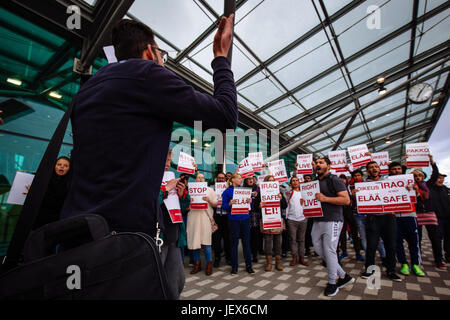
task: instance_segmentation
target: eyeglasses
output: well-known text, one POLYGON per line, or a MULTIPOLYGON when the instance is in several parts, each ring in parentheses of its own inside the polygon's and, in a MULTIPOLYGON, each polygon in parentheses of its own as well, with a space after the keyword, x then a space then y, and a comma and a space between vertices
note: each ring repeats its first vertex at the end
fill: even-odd
MULTIPOLYGON (((164 63, 166 63, 168 59, 168 52, 153 45, 149 45, 153 48, 159 51, 161 54, 162 59, 164 63)), ((144 50, 147 49, 147 44, 144 49, 144 50)))

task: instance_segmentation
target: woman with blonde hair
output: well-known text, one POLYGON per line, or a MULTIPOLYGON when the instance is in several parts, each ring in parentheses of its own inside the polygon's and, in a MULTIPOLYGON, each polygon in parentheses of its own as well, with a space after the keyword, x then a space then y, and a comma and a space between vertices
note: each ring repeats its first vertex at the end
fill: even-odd
MULTIPOLYGON (((283 268, 281 261, 282 247, 282 232, 286 229, 284 219, 282 219, 282 228, 263 229, 263 223, 260 224, 261 231, 264 235, 264 249, 266 256, 266 264, 265 271, 272 271, 272 251, 275 255, 276 269, 282 272, 283 268)), ((283 195, 279 192, 279 196, 281 209, 287 209, 287 202, 283 195)), ((260 209, 264 208, 265 204, 264 202, 261 202, 261 195, 259 194, 255 200, 255 206, 259 206, 260 209)), ((264 178, 264 182, 276 181, 275 180, 273 175, 268 175, 264 178)))
MULTIPOLYGON (((232 267, 231 274, 236 276, 238 269, 238 250, 239 238, 241 238, 246 266, 246 270, 250 275, 255 273, 252 267, 252 262, 250 244, 250 216, 248 212, 245 214, 231 214, 232 207, 236 202, 238 200, 233 200, 234 188, 236 187, 240 187, 243 179, 239 173, 233 173, 228 181, 228 188, 222 193, 222 208, 228 212, 230 230, 231 232, 231 257, 232 267)), ((251 203, 253 199, 248 198, 246 203, 251 203)))
MULTIPOLYGON (((217 197, 214 190, 208 186, 207 195, 202 199, 208 202, 208 209, 191 209, 188 214, 187 219, 186 229, 188 249, 193 250, 194 267, 190 274, 198 273, 201 269, 200 249, 203 248, 205 253, 205 259, 206 265, 205 274, 209 276, 212 274, 212 251, 211 247, 212 239, 212 227, 215 223, 213 217, 213 208, 217 207, 217 197)), ((205 178, 204 175, 199 173, 196 178, 195 182, 205 182, 205 178)))

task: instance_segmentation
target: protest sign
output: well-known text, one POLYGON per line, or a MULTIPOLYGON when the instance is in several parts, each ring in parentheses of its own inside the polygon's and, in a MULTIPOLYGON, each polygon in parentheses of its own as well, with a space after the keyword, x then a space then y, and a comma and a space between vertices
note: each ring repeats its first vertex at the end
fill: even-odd
POLYGON ((190 208, 191 209, 207 209, 208 207, 208 202, 202 199, 202 198, 206 196, 207 194, 208 187, 206 182, 191 182, 189 183, 188 184, 188 191, 191 199, 190 208))
POLYGON ((322 217, 323 215, 321 204, 316 198, 316 194, 321 192, 320 191, 319 181, 314 181, 312 182, 304 183, 300 185, 301 193, 301 198, 304 199, 304 204, 302 205, 303 209, 303 213, 305 217, 322 217))
POLYGON ((252 165, 253 169, 254 172, 258 172, 263 171, 265 167, 264 164, 263 156, 262 152, 256 152, 254 153, 250 153, 249 152, 248 157, 250 160, 250 164, 252 165))
POLYGON ((430 150, 429 145, 428 143, 415 143, 413 144, 406 144, 406 154, 408 157, 406 161, 406 166, 409 167, 429 167, 430 164, 429 159, 430 150))
POLYGON ((344 150, 337 150, 335 151, 329 151, 328 154, 328 158, 330 159, 331 163, 331 169, 335 170, 336 173, 342 172, 346 172, 346 167, 345 169, 347 163, 346 158, 346 151, 344 150))
POLYGON ((283 182, 287 182, 288 181, 286 168, 285 166, 284 159, 279 160, 273 161, 268 163, 269 174, 271 174, 274 176, 275 180, 281 183, 283 182))
POLYGON ((280 194, 278 181, 274 181, 270 182, 265 182, 261 183, 260 187, 261 193, 261 202, 264 202, 265 205, 262 209, 262 213, 263 229, 280 228, 282 227, 282 221, 280 205, 279 192, 280 194))
POLYGON ((358 213, 383 213, 382 189, 379 182, 364 182, 362 183, 355 183, 356 195, 357 209, 358 213))
POLYGON ((234 189, 233 196, 233 200, 237 200, 237 203, 233 204, 232 207, 231 214, 248 214, 250 209, 250 203, 247 203, 247 199, 251 198, 252 189, 250 188, 236 187, 234 189))
POLYGON ((413 209, 410 197, 403 181, 401 180, 395 180, 387 179, 379 182, 382 189, 381 192, 381 196, 383 203, 383 212, 401 212, 410 211, 413 209))
MULTIPOLYGON (((176 191, 176 188, 173 188, 169 193, 166 199, 163 200, 164 203, 169 213, 172 223, 181 223, 183 222, 180 205, 178 195, 176 191)), ((163 176, 162 185, 162 187, 166 185, 168 181, 175 179, 175 176, 174 172, 170 171, 165 171, 163 176)))
POLYGON ((221 206, 222 204, 222 194, 227 188, 227 183, 225 182, 216 182, 215 185, 215 190, 218 200, 218 205, 221 206))
POLYGON ((27 196, 28 191, 26 187, 31 185, 35 175, 31 174, 22 172, 16 172, 16 174, 6 202, 6 203, 10 204, 23 205, 27 196))
POLYGON ((253 168, 248 157, 246 158, 244 158, 239 164, 238 169, 238 173, 242 176, 240 177, 245 178, 252 177, 254 173, 253 168))
POLYGON ((297 155, 297 165, 298 163, 297 170, 297 174, 311 174, 313 173, 312 162, 312 154, 301 154, 297 155))
POLYGON ((194 161, 194 157, 191 156, 183 152, 180 152, 178 162, 177 171, 190 174, 194 174, 195 172, 194 161))
POLYGON ((365 154, 369 152, 369 151, 366 144, 362 144, 360 145, 348 147, 349 157, 350 155, 351 162, 354 168, 357 168, 365 165, 371 161, 371 156, 365 154))
POLYGON ((406 186, 409 186, 410 190, 408 191, 407 191, 410 197, 410 199, 412 203, 416 203, 417 201, 416 193, 414 189, 413 188, 415 183, 413 174, 403 174, 405 175, 401 175, 389 176, 388 179, 398 181, 396 185, 399 187, 406 189, 406 186))

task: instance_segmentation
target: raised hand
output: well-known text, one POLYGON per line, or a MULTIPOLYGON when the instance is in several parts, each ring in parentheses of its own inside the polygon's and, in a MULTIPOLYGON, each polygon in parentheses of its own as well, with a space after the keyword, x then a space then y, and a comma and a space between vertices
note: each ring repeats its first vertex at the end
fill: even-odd
POLYGON ((223 16, 220 22, 218 29, 215 35, 213 45, 213 49, 214 57, 222 56, 227 57, 230 48, 232 43, 233 28, 234 20, 234 14, 232 14, 227 18, 223 16))

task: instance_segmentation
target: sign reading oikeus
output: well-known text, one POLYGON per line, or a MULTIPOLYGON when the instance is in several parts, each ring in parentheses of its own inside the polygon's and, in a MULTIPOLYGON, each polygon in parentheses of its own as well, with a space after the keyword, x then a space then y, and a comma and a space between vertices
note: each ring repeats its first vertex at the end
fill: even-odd
POLYGON ((372 153, 372 161, 378 162, 377 163, 380 169, 380 174, 383 175, 387 175, 389 172, 388 166, 389 162, 389 153, 387 152, 380 152, 376 153, 372 153))
POLYGON ((282 220, 280 207, 279 190, 279 184, 276 180, 272 182, 265 182, 261 183, 260 187, 261 193, 261 202, 264 202, 265 205, 262 209, 263 229, 280 228, 282 227, 282 220))
POLYGON ((258 172, 263 171, 265 167, 264 164, 263 156, 262 152, 256 152, 254 153, 250 153, 249 152, 248 157, 250 160, 250 164, 252 165, 253 169, 254 172, 258 172))
POLYGON ((191 156, 183 152, 180 152, 178 162, 177 171, 190 174, 194 174, 195 172, 194 161, 195 161, 194 157, 191 156))
POLYGON ((215 190, 218 200, 218 205, 221 206, 222 204, 222 194, 227 188, 227 183, 225 182, 216 182, 215 185, 215 190))
POLYGON ((235 187, 233 193, 233 200, 237 200, 238 201, 234 204, 232 206, 231 214, 248 214, 250 209, 250 203, 247 203, 247 199, 251 198, 252 189, 250 188, 235 187))
POLYGON ((358 213, 382 213, 383 212, 382 190, 381 186, 379 182, 365 182, 361 183, 355 183, 356 194, 357 208, 358 213))
POLYGON ((275 180, 281 183, 284 182, 288 181, 287 173, 284 161, 284 159, 280 159, 282 160, 278 160, 270 162, 268 164, 269 173, 273 175, 275 180))
POLYGON ((250 162, 250 159, 247 157, 240 162, 238 168, 238 173, 242 176, 240 177, 245 178, 252 177, 254 173, 253 168, 253 167, 250 162))
POLYGON ((334 169, 336 173, 343 172, 345 172, 347 163, 346 160, 346 151, 344 150, 337 150, 335 151, 329 151, 328 154, 328 158, 330 159, 331 163, 331 169, 334 169))
POLYGON ((366 144, 362 144, 356 146, 348 147, 349 157, 350 155, 351 162, 354 168, 360 167, 365 165, 371 161, 371 156, 365 154, 369 152, 366 144))
POLYGON ((304 199, 303 209, 303 213, 305 217, 322 217, 323 215, 321 204, 316 198, 316 193, 320 193, 320 187, 318 181, 314 181, 312 182, 304 183, 300 185, 301 193, 301 198, 304 199))
POLYGON ((207 194, 208 187, 206 182, 190 182, 188 185, 188 189, 191 200, 190 209, 207 209, 208 205, 207 201, 203 200, 203 199, 207 194))
POLYGON ((297 170, 297 174, 311 174, 313 173, 312 162, 312 154, 301 154, 297 155, 297 165, 298 163, 297 170))
POLYGON ((427 167, 430 165, 429 160, 430 149, 428 143, 415 143, 413 144, 407 144, 406 147, 406 153, 408 157, 406 161, 406 166, 409 167, 427 167))

